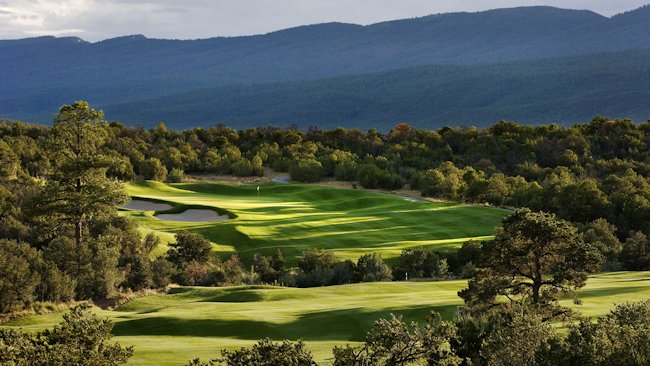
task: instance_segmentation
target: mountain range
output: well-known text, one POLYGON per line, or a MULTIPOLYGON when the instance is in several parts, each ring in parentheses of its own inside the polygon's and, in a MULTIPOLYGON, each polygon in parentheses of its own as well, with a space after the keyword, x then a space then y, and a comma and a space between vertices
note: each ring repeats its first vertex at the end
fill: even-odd
POLYGON ((163 121, 176 128, 224 123, 237 128, 267 124, 336 127, 387 128, 400 121, 427 128, 461 124, 485 125, 503 118, 529 123, 558 121, 568 123, 588 119, 599 113, 640 120, 650 118, 650 11, 650 5, 608 18, 592 12, 544 7, 509 8, 473 13, 453 13, 379 23, 367 26, 333 23, 305 26, 255 36, 185 40, 158 40, 138 35, 116 38, 94 43, 71 37, 45 37, 0 41, 0 117, 47 123, 60 105, 83 99, 106 111, 108 119, 147 126, 163 121))

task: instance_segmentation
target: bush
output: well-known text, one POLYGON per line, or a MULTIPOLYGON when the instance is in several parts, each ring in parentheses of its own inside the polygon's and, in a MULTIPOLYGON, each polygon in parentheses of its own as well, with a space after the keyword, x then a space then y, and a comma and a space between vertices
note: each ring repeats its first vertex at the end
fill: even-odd
POLYGON ((364 255, 359 258, 356 266, 359 277, 361 281, 366 282, 386 281, 392 278, 391 270, 383 261, 380 255, 376 253, 372 253, 364 255))
POLYGON ((171 278, 175 275, 176 271, 172 263, 164 258, 160 257, 153 261, 152 266, 152 278, 153 284, 155 288, 163 289, 167 287, 171 282, 171 278))
POLYGON ((187 231, 181 231, 175 235, 176 243, 169 244, 170 249, 168 253, 168 257, 171 262, 178 266, 193 261, 200 263, 205 263, 211 258, 212 246, 209 241, 199 234, 191 233, 187 231))
POLYGON ((31 304, 34 299, 34 292, 41 281, 41 276, 33 270, 30 264, 38 260, 39 254, 35 249, 31 248, 28 244, 5 240, 0 240, 0 313, 8 312, 17 307, 23 307, 31 304))
POLYGON ((166 167, 162 164, 160 160, 156 158, 149 158, 143 162, 140 166, 140 173, 144 179, 148 180, 163 181, 165 180, 168 172, 166 167))
MULTIPOLYGON (((259 341, 250 348, 243 347, 234 351, 222 350, 220 359, 216 360, 219 364, 227 366, 309 366, 316 365, 311 354, 307 349, 302 340, 296 342, 292 342, 288 340, 276 343, 267 338, 259 341)), ((216 365, 215 361, 211 361, 203 364, 200 360, 196 359, 185 365, 189 366, 211 366, 216 365)))
POLYGON ((314 159, 303 159, 292 162, 290 167, 289 172, 291 179, 296 181, 303 182, 315 182, 320 180, 323 174, 323 169, 322 164, 318 161, 314 159))
POLYGON ((110 366, 125 364, 133 353, 133 347, 122 348, 120 344, 110 341, 111 337, 112 323, 108 320, 101 319, 90 312, 91 305, 85 304, 73 308, 70 313, 63 315, 64 321, 53 328, 38 333, 34 335, 17 331, 0 329, 0 365, 22 365, 39 366, 62 365, 87 365, 110 366))
POLYGON ((299 260, 298 266, 303 272, 308 273, 312 272, 318 268, 330 268, 339 261, 332 252, 326 250, 316 249, 309 249, 308 251, 304 252, 302 257, 299 260))
POLYGON ((180 183, 184 181, 185 175, 184 171, 181 169, 177 168, 173 168, 169 174, 167 175, 166 182, 171 183, 180 183))

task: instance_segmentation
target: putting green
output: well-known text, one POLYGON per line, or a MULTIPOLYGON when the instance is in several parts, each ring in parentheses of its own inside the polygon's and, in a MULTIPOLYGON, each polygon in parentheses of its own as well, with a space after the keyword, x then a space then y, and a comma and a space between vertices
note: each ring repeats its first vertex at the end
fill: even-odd
MULTIPOLYGON (((471 239, 478 240, 490 239, 501 220, 508 213, 499 209, 446 203, 426 203, 409 201, 396 196, 360 190, 328 188, 306 185, 269 183, 261 185, 258 196, 257 185, 233 185, 210 183, 165 184, 155 182, 127 183, 127 191, 133 197, 148 199, 173 205, 178 212, 188 208, 213 208, 229 213, 232 219, 219 222, 176 222, 157 219, 152 211, 123 211, 138 221, 144 232, 157 232, 165 242, 173 241, 173 233, 183 230, 200 233, 214 243, 216 251, 224 255, 235 252, 247 258, 256 252, 272 254, 276 248, 281 248, 288 262, 293 265, 302 252, 310 248, 331 249, 338 257, 355 259, 366 253, 377 252, 390 261, 398 256, 403 249, 417 247, 454 248, 471 239)), ((155 253, 165 252, 164 246, 155 253)))
MULTIPOLYGON (((115 322, 114 339, 125 345, 135 345, 135 352, 131 363, 135 365, 180 365, 196 356, 205 359, 217 357, 220 349, 252 345, 257 339, 269 337, 275 340, 303 338, 318 360, 322 361, 331 357, 331 350, 334 346, 361 341, 367 330, 375 320, 390 314, 403 315, 406 320, 422 320, 431 310, 440 311, 447 320, 452 317, 461 301, 456 292, 465 287, 466 281, 439 282, 406 282, 366 283, 350 285, 302 289, 261 286, 216 288, 177 288, 169 295, 150 296, 134 300, 115 311, 97 311, 99 315, 109 318, 115 322)), ((565 305, 573 307, 587 316, 603 316, 617 303, 650 298, 650 272, 622 272, 596 275, 590 278, 586 287, 579 292, 585 304, 577 307, 570 301, 564 301, 565 305)), ((60 321, 61 313, 17 319, 5 325, 36 331, 51 326, 60 321)))

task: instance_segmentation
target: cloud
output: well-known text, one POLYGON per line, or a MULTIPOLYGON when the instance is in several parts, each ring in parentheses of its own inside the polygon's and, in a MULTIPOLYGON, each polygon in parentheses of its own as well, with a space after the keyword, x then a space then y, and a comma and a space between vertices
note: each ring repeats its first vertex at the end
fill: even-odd
POLYGON ((0 38, 18 38, 34 35, 76 35, 91 41, 95 41, 122 35, 143 34, 149 37, 186 39, 255 34, 263 33, 294 26, 332 21, 367 24, 388 20, 421 16, 443 12, 476 11, 504 7, 544 5, 578 9, 589 9, 605 15, 611 15, 642 6, 650 0, 612 0, 604 1, 582 0, 461 0, 183 0, 36 0, 1 0, 0 5, 0 38))

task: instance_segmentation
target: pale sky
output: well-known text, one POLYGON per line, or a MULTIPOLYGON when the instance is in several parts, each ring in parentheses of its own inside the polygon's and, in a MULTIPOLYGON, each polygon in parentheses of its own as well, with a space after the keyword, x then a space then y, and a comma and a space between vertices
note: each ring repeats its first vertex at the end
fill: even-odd
POLYGON ((0 0, 0 39, 13 39, 44 35, 77 36, 89 41, 96 41, 123 35, 142 34, 151 38, 189 39, 258 34, 295 26, 335 21, 360 24, 370 24, 382 21, 423 16, 438 13, 465 11, 471 12, 506 7, 545 5, 575 9, 588 9, 607 16, 635 9, 650 2, 650 0, 424 0, 0 0))

